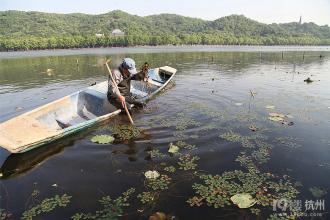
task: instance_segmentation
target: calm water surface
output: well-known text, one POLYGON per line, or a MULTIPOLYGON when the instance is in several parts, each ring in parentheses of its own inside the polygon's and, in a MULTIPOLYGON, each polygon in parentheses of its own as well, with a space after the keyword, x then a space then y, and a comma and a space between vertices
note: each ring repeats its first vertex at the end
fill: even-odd
MULTIPOLYGON (((201 206, 191 207, 186 201, 194 196, 201 196, 191 187, 195 183, 204 183, 198 176, 202 174, 222 175, 226 171, 240 170, 247 172, 247 168, 236 160, 242 153, 250 157, 259 173, 272 173, 278 183, 282 179, 289 180, 299 192, 296 199, 302 201, 302 211, 305 211, 305 200, 325 199, 325 210, 320 211, 323 220, 329 218, 330 193, 315 197, 309 189, 315 186, 325 192, 330 189, 330 53, 326 47, 311 51, 270 51, 263 49, 260 53, 257 49, 240 51, 176 51, 163 51, 129 50, 116 54, 109 49, 73 53, 44 51, 39 54, 33 51, 30 56, 19 54, 0 55, 0 122, 4 121, 97 82, 106 80, 106 69, 101 65, 106 56, 116 62, 127 56, 134 58, 139 66, 147 60, 153 67, 168 65, 178 70, 173 83, 154 99, 149 102, 146 109, 134 111, 133 118, 141 132, 139 137, 124 141, 116 140, 113 144, 97 145, 89 140, 97 134, 112 134, 111 127, 128 123, 126 116, 120 116, 68 138, 22 155, 11 155, 4 150, 0 151, 1 170, 3 177, 0 181, 0 208, 11 214, 8 219, 19 219, 23 212, 39 204, 45 199, 65 194, 72 196, 67 207, 58 207, 48 213, 40 214, 34 219, 68 219, 76 213, 94 212, 103 209, 98 200, 107 195, 114 199, 130 188, 135 188, 121 219, 147 219, 152 213, 161 212, 173 215, 178 219, 256 219, 249 209, 239 209, 233 205, 227 205, 223 208, 207 207, 205 199, 201 206), (154 201, 143 205, 137 195, 150 190, 143 173, 148 170, 156 170, 172 179, 166 189, 157 191, 154 201), (268 146, 262 154, 259 147, 244 146, 244 141, 236 141, 225 137, 234 133, 250 139, 252 143, 262 142, 268 146), (184 155, 197 156, 196 168, 188 170, 180 169, 180 158, 184 155), (184 141, 196 148, 181 147, 178 154, 168 154, 169 144, 184 141), (268 119, 270 111, 286 115, 285 120, 291 125, 285 125, 268 119), (174 166, 177 170, 173 173, 164 170, 165 166, 174 166), (315 81, 308 84, 303 81, 308 77, 315 81), (258 128, 255 132, 250 130, 251 125, 258 128), (54 69, 47 74, 47 69, 54 69)), ((260 210, 259 219, 265 219, 273 213, 271 206, 254 205, 260 210)))

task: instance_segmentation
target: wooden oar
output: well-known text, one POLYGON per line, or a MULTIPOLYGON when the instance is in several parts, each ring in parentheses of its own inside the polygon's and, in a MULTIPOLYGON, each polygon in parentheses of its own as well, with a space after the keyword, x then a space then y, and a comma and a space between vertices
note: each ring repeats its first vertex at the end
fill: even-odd
MULTIPOLYGON (((111 70, 108 64, 109 60, 108 62, 107 60, 105 64, 109 72, 110 77, 113 83, 117 89, 119 91, 118 87, 112 75, 111 70)), ((124 102, 124 106, 123 106, 126 112, 128 117, 131 124, 134 125, 133 119, 132 118, 127 108, 126 103, 127 102, 124 102)))

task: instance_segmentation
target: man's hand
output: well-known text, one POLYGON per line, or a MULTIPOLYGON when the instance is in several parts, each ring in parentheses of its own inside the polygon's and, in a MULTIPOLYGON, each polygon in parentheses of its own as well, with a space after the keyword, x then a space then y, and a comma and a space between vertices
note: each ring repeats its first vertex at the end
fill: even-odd
POLYGON ((118 98, 121 103, 123 107, 124 109, 126 105, 126 104, 124 95, 123 97, 121 94, 118 98))

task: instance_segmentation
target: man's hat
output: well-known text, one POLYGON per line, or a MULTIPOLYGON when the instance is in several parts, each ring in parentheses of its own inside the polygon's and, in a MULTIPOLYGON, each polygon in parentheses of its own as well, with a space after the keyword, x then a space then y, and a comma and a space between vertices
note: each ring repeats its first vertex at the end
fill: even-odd
POLYGON ((133 75, 137 73, 137 71, 135 65, 135 61, 133 59, 129 58, 124 58, 122 62, 122 67, 126 69, 133 75))

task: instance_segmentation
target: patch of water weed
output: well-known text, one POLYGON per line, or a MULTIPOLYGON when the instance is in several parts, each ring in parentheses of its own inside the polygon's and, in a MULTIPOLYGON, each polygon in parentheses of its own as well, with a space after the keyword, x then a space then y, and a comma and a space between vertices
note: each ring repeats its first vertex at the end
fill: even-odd
POLYGON ((147 188, 154 190, 163 190, 168 189, 168 187, 171 182, 171 178, 169 176, 162 174, 159 178, 155 179, 148 179, 146 183, 147 188))
POLYGON ((178 161, 179 168, 186 171, 189 170, 193 170, 197 167, 197 163, 196 163, 199 159, 199 157, 197 156, 192 156, 188 154, 186 155, 182 155, 184 156, 179 157, 179 163, 178 161))
POLYGON ((135 126, 129 125, 114 125, 111 129, 112 132, 115 137, 122 140, 127 140, 139 137, 141 133, 141 130, 135 126))
POLYGON ((180 147, 181 148, 183 148, 189 150, 195 150, 197 148, 196 145, 192 145, 185 142, 181 140, 180 140, 176 142, 176 145, 180 147))
POLYGON ((274 140, 276 143, 282 146, 292 149, 296 149, 302 147, 302 145, 296 142, 299 141, 300 141, 300 139, 289 136, 286 137, 276 137, 274 140))
POLYGON ((269 152, 272 147, 271 145, 267 143, 260 140, 256 140, 255 142, 258 148, 252 151, 251 155, 253 159, 259 163, 260 164, 266 163, 270 158, 270 152, 269 152))
POLYGON ((176 116, 165 119, 161 121, 162 126, 167 127, 174 127, 177 129, 175 130, 183 131, 187 129, 189 127, 198 126, 201 124, 195 120, 194 119, 187 116, 183 113, 178 113, 176 116))
POLYGON ((61 196, 57 195, 51 198, 47 198, 45 199, 39 204, 31 208, 23 213, 21 219, 26 220, 31 220, 38 215, 51 212, 53 210, 58 207, 66 207, 70 202, 71 196, 66 195, 68 194, 64 194, 61 196))
POLYGON ((206 125, 200 128, 200 131, 209 131, 218 129, 218 125, 216 123, 212 122, 210 123, 209 123, 206 125))
POLYGON ((256 200, 256 204, 263 206, 272 206, 274 200, 279 199, 294 199, 299 192, 294 188, 292 183, 287 179, 275 179, 273 174, 267 173, 262 173, 259 171, 253 169, 248 172, 244 172, 239 170, 225 172, 221 175, 201 175, 200 178, 203 183, 194 183, 192 187, 195 191, 197 197, 201 198, 200 203, 217 208, 223 207, 227 205, 231 205, 230 198, 234 195, 244 193, 249 194, 256 200))
POLYGON ((122 216, 124 212, 124 208, 129 206, 130 205, 128 201, 131 195, 135 192, 135 188, 130 188, 130 189, 123 193, 122 195, 115 199, 113 199, 109 196, 102 197, 98 202, 102 205, 103 209, 95 212, 96 213, 76 213, 73 217, 72 215, 71 219, 76 220, 80 220, 85 219, 83 220, 92 219, 99 219, 116 220, 121 216, 122 216))
POLYGON ((12 215, 6 211, 7 210, 1 209, 0 210, 0 220, 4 220, 10 217, 12 215))
POLYGON ((323 197, 327 194, 327 190, 323 188, 317 187, 313 186, 315 187, 311 187, 309 190, 312 194, 314 197, 319 198, 323 197))
POLYGON ((238 133, 232 132, 234 131, 228 131, 230 132, 226 132, 220 135, 219 137, 228 141, 233 142, 242 142, 244 140, 248 140, 247 137, 245 137, 241 135, 238 133))
POLYGON ((204 115, 210 118, 215 121, 222 121, 227 118, 228 118, 228 113, 227 113, 224 111, 218 111, 204 104, 200 103, 191 103, 186 110, 194 111, 199 110, 200 114, 204 115))
POLYGON ((159 193, 151 192, 143 192, 139 194, 138 194, 137 198, 140 199, 141 203, 145 204, 149 204, 153 202, 155 199, 156 201, 157 194, 159 193))
POLYGON ((161 153, 159 149, 153 149, 155 150, 148 151, 148 155, 149 154, 151 158, 161 158, 167 156, 165 154, 161 153))
POLYGON ((164 168, 164 171, 166 171, 170 173, 172 173, 176 172, 176 168, 173 166, 168 166, 164 168))

